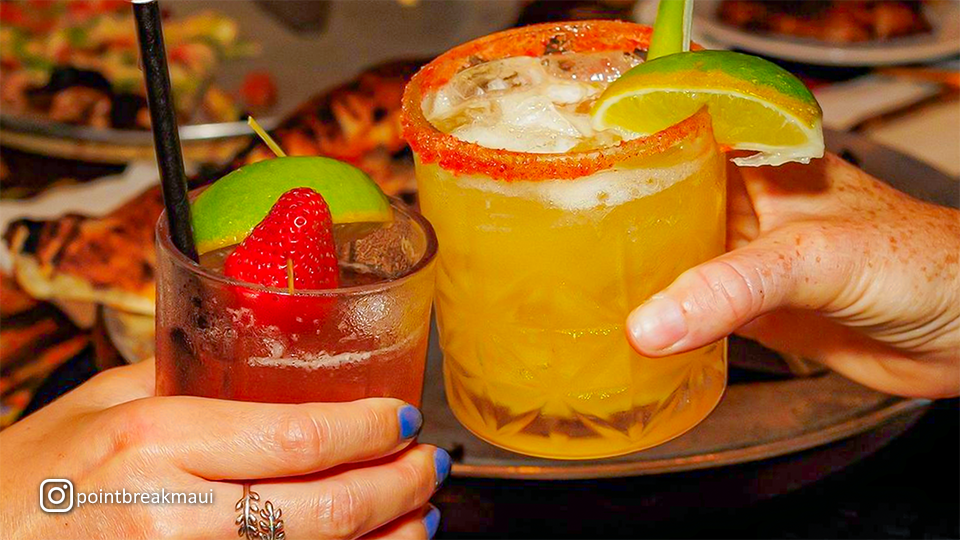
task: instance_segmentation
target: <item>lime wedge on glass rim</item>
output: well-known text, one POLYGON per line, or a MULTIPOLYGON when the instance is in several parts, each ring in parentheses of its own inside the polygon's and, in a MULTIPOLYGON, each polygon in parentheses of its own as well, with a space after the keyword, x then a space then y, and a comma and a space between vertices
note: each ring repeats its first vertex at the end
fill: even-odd
POLYGON ((799 79, 773 63, 757 57, 729 51, 693 51, 670 54, 637 65, 611 84, 594 104, 592 115, 595 129, 616 129, 638 136, 654 134, 689 117, 705 106, 709 108, 717 143, 732 149, 757 151, 754 155, 732 160, 740 166, 778 165, 794 161, 804 163, 823 156, 822 111, 814 96, 799 79))
POLYGON ((292 189, 302 187, 310 188, 321 194, 328 204, 334 225, 381 223, 391 221, 393 217, 390 202, 375 182, 361 170, 346 163, 330 158, 315 156, 279 157, 247 165, 235 170, 218 180, 200 194, 191 204, 195 240, 200 254, 237 244, 243 240, 267 215, 280 196, 292 189))

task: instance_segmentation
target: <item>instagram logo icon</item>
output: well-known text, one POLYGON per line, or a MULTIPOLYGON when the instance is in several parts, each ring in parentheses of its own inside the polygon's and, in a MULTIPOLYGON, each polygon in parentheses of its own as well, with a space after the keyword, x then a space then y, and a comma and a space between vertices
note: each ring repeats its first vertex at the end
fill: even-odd
POLYGON ((40 485, 40 506, 42 510, 47 513, 65 513, 71 511, 74 505, 74 487, 71 481, 66 479, 46 479, 40 485))

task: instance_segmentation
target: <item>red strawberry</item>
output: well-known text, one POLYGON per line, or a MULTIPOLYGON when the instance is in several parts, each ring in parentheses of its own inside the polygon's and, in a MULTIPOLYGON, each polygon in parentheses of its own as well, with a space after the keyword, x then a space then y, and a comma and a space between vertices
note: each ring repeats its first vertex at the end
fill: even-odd
MULTIPOLYGON (((309 188, 296 188, 282 195, 268 214, 227 258, 224 265, 224 274, 238 280, 286 290, 292 284, 294 291, 336 288, 339 284, 339 274, 332 229, 332 220, 329 208, 321 195, 309 188)), ((293 331, 302 330, 314 324, 329 308, 329 300, 313 297, 299 297, 277 292, 256 292, 243 289, 243 304, 252 309, 258 322, 279 326, 282 330, 293 331)))

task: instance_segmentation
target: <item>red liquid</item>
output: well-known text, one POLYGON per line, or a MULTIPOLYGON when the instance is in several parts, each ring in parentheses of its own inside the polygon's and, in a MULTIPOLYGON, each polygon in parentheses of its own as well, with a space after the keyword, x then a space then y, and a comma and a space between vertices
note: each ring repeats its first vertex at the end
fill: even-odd
MULTIPOLYGON (((411 303, 410 290, 393 289, 361 295, 325 297, 275 295, 250 299, 250 290, 205 281, 174 268, 163 267, 157 328, 157 392, 161 395, 186 395, 247 401, 285 403, 350 401, 368 397, 394 397, 419 406, 428 338, 429 304, 411 303)), ((389 282, 377 275, 341 267, 342 287, 389 282)), ((230 248, 202 256, 201 265, 218 272, 230 248)))
MULTIPOLYGON (((321 402, 344 402, 369 397, 393 397, 420 406, 427 340, 425 335, 408 344, 399 344, 385 350, 356 353, 342 353, 339 358, 315 358, 311 360, 292 358, 272 358, 254 357, 227 359, 201 354, 191 361, 177 361, 158 367, 157 390, 160 395, 186 395, 246 401, 284 403, 321 402)), ((174 349, 176 337, 164 336, 158 340, 158 358, 174 358, 176 352, 161 350, 166 347, 174 349)), ((324 350, 319 342, 317 350, 324 350)))

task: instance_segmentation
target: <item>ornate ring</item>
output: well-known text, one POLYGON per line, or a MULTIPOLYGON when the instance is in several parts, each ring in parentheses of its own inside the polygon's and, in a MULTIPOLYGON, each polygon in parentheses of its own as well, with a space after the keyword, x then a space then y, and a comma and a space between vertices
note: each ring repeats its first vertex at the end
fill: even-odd
POLYGON ((260 498, 259 494, 251 490, 249 485, 244 483, 243 497, 236 502, 235 509, 238 513, 235 523, 238 527, 238 536, 247 540, 285 540, 285 533, 283 529, 282 510, 276 507, 269 501, 265 501, 262 509, 259 504, 260 498))

